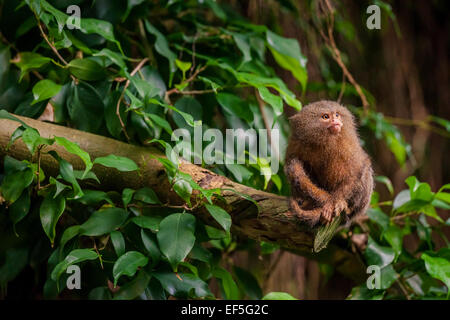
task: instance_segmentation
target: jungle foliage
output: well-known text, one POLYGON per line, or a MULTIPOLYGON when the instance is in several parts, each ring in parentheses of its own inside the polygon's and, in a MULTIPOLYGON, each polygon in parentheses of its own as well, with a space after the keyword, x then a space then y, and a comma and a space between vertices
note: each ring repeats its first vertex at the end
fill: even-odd
MULTIPOLYGON (((7 297, 12 284, 25 273, 32 273, 29 298, 150 299, 184 298, 225 299, 287 299, 288 294, 263 292, 261 276, 232 264, 230 257, 236 251, 258 249, 262 255, 274 253, 278 246, 233 237, 231 215, 211 201, 220 197, 221 190, 205 190, 178 169, 178 158, 172 154, 171 135, 176 128, 185 128, 192 132, 198 124, 205 128, 280 129, 280 156, 284 153, 289 130, 284 108, 301 109, 303 99, 290 90, 277 71, 284 69, 296 80, 298 92, 325 90, 335 99, 340 93, 339 78, 325 65, 321 65, 325 83, 308 83, 307 60, 297 40, 283 37, 282 31, 251 23, 240 15, 225 1, 171 1, 0 0, 0 117, 14 119, 11 114, 40 118, 51 106, 54 123, 136 144, 157 146, 166 153, 168 159, 161 159, 174 190, 186 203, 185 209, 167 208, 151 188, 117 191, 84 188, 81 182, 88 179, 95 185, 94 164, 114 168, 120 171, 135 171, 140 168, 132 160, 112 155, 94 160, 76 144, 62 137, 42 138, 37 130, 22 123, 10 140, 22 139, 33 156, 31 162, 4 157, 0 188, 0 296, 7 297), (40 156, 55 143, 84 160, 85 171, 77 171, 54 151, 49 152, 59 164, 59 176, 48 176, 38 165, 40 156), (66 289, 67 268, 75 264, 82 268, 82 290, 66 289), (218 224, 217 228, 205 224, 190 212, 205 198, 205 207, 218 224), (68 28, 78 22, 66 10, 72 4, 82 8, 79 28, 68 28), (209 285, 218 282, 219 291, 214 295, 209 285), (190 197, 195 190, 198 200, 190 197)), ((377 265, 382 269, 379 289, 368 289, 365 283, 357 284, 350 294, 350 299, 448 299, 450 284, 450 248, 443 229, 450 225, 438 212, 450 209, 450 183, 433 192, 428 184, 412 176, 407 179, 404 190, 394 190, 388 177, 378 176, 378 187, 386 186, 391 198, 383 201, 374 193, 366 222, 341 231, 338 236, 352 249, 351 235, 368 234, 368 243, 360 252, 367 265, 377 265), (403 239, 409 235, 418 235, 421 244, 412 250, 404 246, 403 239), (446 246, 437 248, 435 237, 444 239, 446 246)), ((401 167, 410 156, 410 147, 397 128, 372 107, 376 102, 368 90, 361 88, 370 105, 362 107, 359 102, 350 106, 366 135, 383 141, 401 167)), ((256 163, 206 166, 211 170, 245 185, 287 196, 288 188, 282 169, 271 173, 267 159, 258 158, 256 163)), ((353 28, 336 12, 338 32, 349 34, 353 28)), ((348 83, 342 95, 358 101, 361 92, 348 83)), ((436 116, 433 122, 450 132, 450 122, 436 116)), ((395 23, 395 16, 386 2, 376 1, 390 16, 395 23)), ((322 266, 323 276, 329 278, 334 271, 332 266, 322 266)), ((294 10, 289 1, 279 1, 285 10, 294 10)), ((311 13, 318 4, 314 1, 307 1, 311 13)), ((317 16, 317 25, 325 23, 317 16)))

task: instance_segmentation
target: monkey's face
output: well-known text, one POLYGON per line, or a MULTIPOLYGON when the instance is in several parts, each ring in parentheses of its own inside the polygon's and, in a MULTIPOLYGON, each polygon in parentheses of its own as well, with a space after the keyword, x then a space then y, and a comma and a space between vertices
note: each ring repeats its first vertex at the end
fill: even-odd
POLYGON ((343 123, 340 113, 337 111, 333 111, 329 111, 323 112, 320 117, 320 125, 328 131, 329 133, 334 134, 338 134, 341 130, 343 123))
POLYGON ((307 105, 298 113, 290 118, 291 129, 293 133, 293 137, 301 140, 305 143, 316 144, 330 144, 331 140, 340 139, 349 135, 356 133, 355 129, 353 116, 349 110, 343 106, 333 101, 319 101, 307 105))

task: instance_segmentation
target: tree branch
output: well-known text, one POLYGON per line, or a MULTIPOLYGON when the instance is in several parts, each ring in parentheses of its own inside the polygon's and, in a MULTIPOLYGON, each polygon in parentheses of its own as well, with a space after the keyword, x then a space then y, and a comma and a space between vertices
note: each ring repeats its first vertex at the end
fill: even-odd
MULTIPOLYGON (((201 167, 182 160, 180 164, 180 170, 191 175, 194 180, 203 188, 207 189, 218 188, 222 189, 223 202, 217 203, 232 215, 232 232, 255 240, 275 243, 288 250, 299 254, 318 259, 324 262, 335 265, 341 273, 358 282, 364 280, 365 272, 364 264, 350 252, 335 245, 329 245, 327 249, 317 253, 312 252, 317 228, 312 229, 300 221, 289 209, 287 198, 248 187, 237 183, 201 167), (259 211, 255 204, 243 198, 236 193, 241 193, 251 197, 258 203, 259 211)), ((157 149, 132 145, 105 137, 77 130, 24 117, 17 116, 29 125, 37 129, 42 137, 51 137, 55 136, 64 137, 79 144, 82 149, 89 153, 92 159, 113 154, 130 158, 136 162, 140 168, 139 172, 122 172, 95 164, 93 170, 100 181, 102 190, 115 190, 120 191, 126 188, 138 189, 145 186, 153 189, 163 203, 174 206, 184 205, 184 201, 171 189, 163 165, 156 159, 166 157, 157 149)), ((20 124, 15 121, 0 119, 0 161, 3 162, 3 156, 8 155, 17 159, 31 159, 31 155, 24 143, 19 138, 10 148, 6 149, 11 136, 20 124)), ((66 151, 63 147, 54 145, 46 147, 46 151, 55 150, 63 158, 71 163, 75 169, 80 170, 84 169, 84 164, 79 157, 66 151)), ((47 176, 56 176, 59 170, 57 161, 46 153, 41 155, 40 163, 47 176)), ((192 212, 208 224, 217 224, 203 207, 192 212)))

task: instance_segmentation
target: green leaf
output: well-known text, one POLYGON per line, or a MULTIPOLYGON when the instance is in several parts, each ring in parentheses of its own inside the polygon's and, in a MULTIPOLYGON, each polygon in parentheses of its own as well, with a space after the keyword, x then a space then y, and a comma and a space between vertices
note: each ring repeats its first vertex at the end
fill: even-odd
POLYGON ((243 55, 241 65, 252 60, 251 52, 251 48, 250 46, 248 37, 240 33, 234 32, 229 32, 231 33, 236 44, 236 45, 239 49, 243 55))
POLYGON ((146 270, 141 270, 138 274, 136 278, 131 281, 120 287, 119 291, 114 295, 114 300, 130 300, 135 299, 141 295, 145 290, 149 284, 150 280, 150 276, 144 271, 146 270))
POLYGON ((90 34, 94 33, 99 35, 108 40, 115 43, 123 55, 123 52, 121 47, 120 42, 115 39, 113 26, 110 22, 103 20, 94 19, 88 18, 81 18, 81 27, 80 31, 84 33, 90 34))
POLYGON ((109 233, 113 231, 122 226, 129 214, 124 209, 118 208, 108 208, 106 209, 94 212, 87 221, 80 226, 80 235, 91 236, 98 236, 109 233))
POLYGON ((391 181, 388 177, 384 176, 377 176, 375 177, 375 181, 377 181, 383 183, 387 188, 391 196, 395 195, 394 194, 394 189, 391 181))
POLYGON ((158 247, 155 235, 151 234, 147 232, 143 229, 141 229, 141 239, 144 246, 150 256, 151 260, 151 266, 153 267, 157 265, 160 260, 161 256, 161 253, 158 247))
POLYGON ((2 183, 0 187, 0 192, 5 200, 11 204, 15 202, 22 194, 25 189, 33 182, 34 174, 32 169, 29 168, 22 171, 17 171, 6 175, 3 179, 2 183))
POLYGON ((244 120, 248 123, 253 122, 253 115, 247 102, 240 98, 234 94, 226 93, 219 93, 216 97, 218 102, 227 113, 231 115, 236 116, 244 120))
POLYGON ((276 90, 287 104, 293 107, 298 110, 302 109, 301 108, 301 103, 296 99, 295 94, 288 89, 285 84, 281 79, 277 78, 273 78, 265 77, 253 74, 252 73, 238 72, 226 66, 226 69, 234 74, 237 80, 243 83, 246 83, 258 89, 260 86, 270 87, 276 90))
POLYGON ((232 222, 231 216, 223 209, 217 206, 208 204, 205 204, 205 206, 211 215, 222 227, 225 231, 229 232, 232 222))
POLYGON ((124 207, 125 208, 127 208, 128 204, 131 202, 133 195, 135 191, 135 190, 128 188, 124 188, 122 192, 122 199, 124 207))
POLYGON ((287 293, 281 292, 280 292, 270 292, 263 297, 262 300, 299 300, 287 293))
POLYGON ((107 167, 111 167, 123 172, 126 172, 138 170, 139 168, 134 161, 128 158, 115 155, 111 154, 105 157, 98 157, 94 160, 94 164, 96 163, 107 167))
POLYGON ((86 82, 81 81, 77 84, 72 82, 70 93, 67 100, 67 109, 71 120, 78 130, 93 132, 97 132, 100 128, 103 122, 103 118, 105 108, 101 96, 95 88, 86 82))
POLYGON ((97 259, 99 256, 94 250, 90 249, 75 249, 68 254, 65 259, 56 265, 51 274, 51 279, 57 282, 63 272, 65 272, 68 267, 74 264, 77 264, 84 261, 97 259))
POLYGON ((149 117, 149 118, 159 126, 165 130, 165 131, 171 135, 172 135, 173 131, 169 122, 165 119, 155 114, 148 113, 144 113, 144 115, 149 117))
POLYGON ((187 181, 183 179, 177 179, 173 186, 174 191, 189 205, 191 204, 190 199, 192 192, 192 188, 188 181, 187 181))
MULTIPOLYGON (((190 114, 182 111, 175 107, 168 104, 163 103, 157 100, 157 99, 152 98, 148 100, 148 103, 155 104, 165 108, 173 111, 180 115, 189 126, 194 127, 195 125, 193 116, 190 114)), ((197 105, 198 103, 194 98, 184 97, 180 99, 178 99, 176 105, 178 105, 182 103, 179 101, 186 101, 184 100, 189 99, 192 101, 196 101, 197 105)), ((175 120, 177 116, 175 116, 174 118, 174 122, 175 120)))
POLYGON ((428 253, 423 253, 420 258, 425 261, 425 266, 427 271, 431 276, 444 282, 448 290, 450 290, 450 260, 447 258, 437 256, 433 256, 428 253))
POLYGON ((115 64, 120 67, 121 71, 127 70, 127 67, 124 58, 121 54, 111 50, 107 48, 104 48, 98 52, 94 53, 93 56, 105 57, 115 64))
POLYGON ((369 208, 367 211, 367 215, 371 221, 372 221, 378 224, 382 229, 383 230, 387 229, 389 227, 390 221, 389 216, 384 213, 379 207, 375 207, 377 208, 369 208))
POLYGON ((55 186, 56 190, 54 195, 54 199, 57 196, 66 189, 70 189, 70 186, 64 184, 55 179, 56 178, 50 177, 49 181, 50 183, 51 184, 55 186))
POLYGON ((114 264, 113 268, 114 286, 116 286, 118 280, 122 275, 126 275, 132 278, 136 272, 139 268, 144 267, 148 262, 148 258, 141 253, 136 251, 130 251, 120 256, 114 264))
POLYGON ((90 59, 74 59, 69 62, 68 67, 72 75, 81 80, 92 81, 96 81, 104 79, 106 75, 105 71, 102 66, 95 61, 90 59))
POLYGON ((259 86, 258 89, 259 94, 263 100, 271 106, 277 116, 281 115, 283 112, 283 103, 282 99, 278 96, 271 93, 267 88, 263 86, 259 86))
POLYGON ((160 223, 162 219, 160 217, 142 216, 138 216, 133 218, 132 217, 131 221, 140 227, 143 228, 151 230, 154 232, 158 232, 159 231, 160 223))
POLYGON ((83 177, 88 173, 86 172, 90 171, 93 165, 91 161, 89 153, 81 149, 79 145, 78 144, 67 139, 63 137, 59 137, 55 136, 55 140, 57 144, 65 148, 67 151, 80 157, 83 162, 84 162, 85 166, 85 170, 83 176, 83 177))
POLYGON ((66 181, 72 184, 73 190, 74 188, 74 199, 77 199, 83 196, 84 193, 82 191, 76 179, 72 165, 67 161, 63 159, 54 151, 49 151, 49 154, 53 156, 59 163, 61 177, 66 181))
POLYGON ((393 209, 396 210, 402 206, 406 203, 411 200, 410 191, 408 190, 402 190, 402 191, 398 193, 393 202, 393 209))
POLYGON ((367 260, 368 265, 376 265, 380 267, 380 268, 384 267, 388 265, 393 261, 395 257, 395 253, 393 249, 389 247, 382 246, 377 243, 369 236, 368 243, 366 249, 364 253, 367 260))
POLYGON ((153 190, 147 187, 145 187, 136 191, 133 198, 136 200, 149 204, 159 204, 161 203, 153 190))
POLYGON ((301 53, 299 44, 296 39, 290 39, 282 37, 274 33, 267 29, 266 35, 266 39, 268 43, 268 46, 277 63, 282 67, 290 71, 297 80, 301 83, 303 90, 306 90, 307 76, 306 66, 307 60, 305 56, 301 53))
POLYGON ((174 270, 177 271, 177 264, 185 259, 194 245, 195 241, 195 237, 194 233, 195 229, 195 218, 193 215, 186 213, 176 213, 168 216, 161 221, 160 225, 160 229, 157 235, 159 246, 162 252, 168 259, 174 270))
MULTIPOLYGON (((39 1, 41 7, 49 13, 54 17, 58 25, 58 32, 61 33, 61 32, 65 26, 68 16, 51 5, 51 4, 44 0, 40 0, 42 1, 39 1)), ((46 23, 47 25, 48 27, 48 23, 46 23)))
POLYGON ((43 79, 45 80, 41 80, 35 84, 32 90, 34 99, 32 103, 32 105, 41 101, 43 101, 51 98, 58 94, 62 87, 62 85, 57 84, 51 80, 47 79, 43 79))
POLYGON ((240 298, 240 292, 238 287, 231 274, 226 270, 222 268, 218 267, 212 271, 213 276, 221 280, 221 284, 225 295, 224 299, 231 300, 239 300, 240 298))
POLYGON ((394 225, 390 225, 383 233, 382 235, 388 242, 396 254, 396 256, 400 255, 401 251, 402 251, 403 237, 405 235, 404 230, 394 225))
POLYGON ((175 62, 177 58, 176 54, 172 51, 170 49, 167 40, 163 34, 159 31, 147 20, 146 19, 145 24, 146 30, 151 34, 155 36, 156 38, 155 46, 155 50, 162 56, 168 59, 169 61, 169 69, 172 74, 176 71, 176 67, 175 62))
POLYGON ((175 62, 177 67, 182 71, 183 75, 183 79, 185 79, 185 73, 191 68, 192 64, 191 62, 186 62, 176 59, 175 62))
POLYGON ((18 59, 13 60, 12 62, 16 64, 21 70, 20 78, 19 81, 21 81, 23 77, 28 71, 33 69, 37 69, 43 66, 52 60, 52 59, 41 55, 37 53, 29 52, 20 52, 18 56, 18 59))
POLYGON ((24 143, 25 143, 31 154, 35 153, 38 146, 43 145, 52 145, 54 141, 55 140, 51 139, 42 138, 39 133, 36 129, 30 127, 25 130, 22 134, 22 139, 24 143))
POLYGON ((203 114, 203 109, 202 105, 198 101, 198 100, 192 97, 186 96, 177 100, 174 106, 176 108, 177 112, 172 115, 174 121, 176 125, 180 128, 186 127, 186 124, 193 126, 195 120, 202 120, 203 114))
POLYGON ((103 201, 105 201, 110 204, 112 205, 113 203, 106 192, 98 190, 83 190, 84 195, 80 198, 76 200, 86 205, 94 205, 98 204, 103 201))
POLYGON ((399 276, 394 269, 391 263, 381 269, 380 276, 380 289, 386 290, 387 289, 399 278, 399 276))
POLYGON ((121 232, 117 231, 113 231, 110 235, 112 244, 113 244, 114 249, 118 257, 122 256, 125 252, 125 241, 123 236, 121 232))
POLYGON ((20 197, 9 207, 9 214, 14 227, 19 222, 24 218, 25 218, 29 211, 31 202, 30 199, 30 194, 29 190, 25 189, 22 193, 20 197))
POLYGON ((52 245, 53 246, 56 233, 55 231, 56 225, 59 219, 65 210, 66 200, 62 195, 60 195, 53 199, 53 193, 49 193, 44 199, 40 207, 40 218, 42 226, 44 230, 52 245))
POLYGON ((204 281, 197 277, 191 274, 181 273, 176 274, 169 272, 156 272, 152 274, 161 284, 165 290, 167 292, 171 295, 178 298, 194 298, 211 297, 213 296, 209 289, 208 285, 204 281))
POLYGON ((446 192, 438 192, 437 194, 436 192, 435 198, 446 202, 449 203, 450 203, 450 193, 446 192))
POLYGON ((80 225, 75 225, 70 227, 69 226, 66 230, 65 229, 61 238, 60 244, 61 250, 64 248, 65 244, 79 234, 80 225))
POLYGON ((243 289, 246 294, 249 298, 254 300, 258 300, 262 298, 263 294, 262 290, 258 283, 257 279, 253 276, 253 274, 248 271, 243 269, 236 266, 233 266, 233 270, 236 277, 238 281, 238 283, 243 289))
POLYGON ((211 252, 207 249, 196 243, 190 253, 189 257, 193 259, 201 261, 206 263, 211 264, 212 260, 213 257, 211 252))

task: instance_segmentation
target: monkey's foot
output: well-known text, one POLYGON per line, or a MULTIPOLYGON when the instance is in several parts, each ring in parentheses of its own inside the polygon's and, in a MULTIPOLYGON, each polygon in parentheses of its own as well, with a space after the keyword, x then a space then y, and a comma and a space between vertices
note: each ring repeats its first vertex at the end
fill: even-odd
POLYGON ((313 226, 317 225, 320 220, 320 215, 321 217, 320 210, 322 208, 310 210, 305 210, 301 208, 296 199, 292 198, 290 200, 290 208, 293 213, 295 213, 299 220, 306 222, 309 226, 313 227, 313 226))
POLYGON ((334 218, 334 217, 338 216, 344 211, 348 214, 349 214, 349 210, 347 204, 347 202, 343 200, 339 200, 334 203, 325 204, 323 207, 321 217, 321 222, 325 224, 327 224, 331 222, 334 218))
POLYGON ((336 217, 337 216, 340 215, 341 211, 342 213, 344 210, 347 215, 350 214, 350 210, 349 209, 346 201, 344 200, 338 200, 335 204, 334 212, 336 217))
POLYGON ((320 219, 322 223, 326 224, 332 221, 332 220, 335 215, 335 208, 333 204, 328 203, 323 206, 321 212, 321 219, 320 219))

